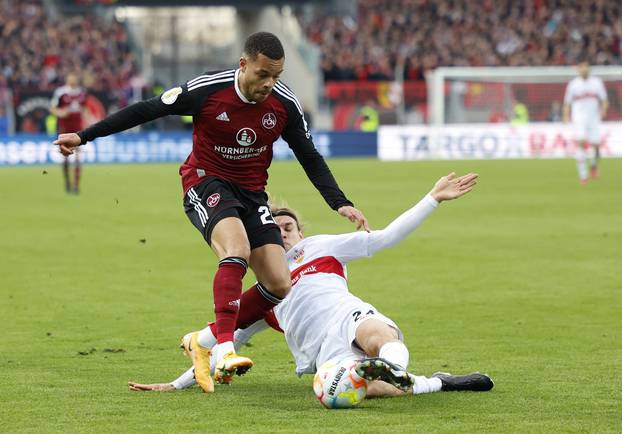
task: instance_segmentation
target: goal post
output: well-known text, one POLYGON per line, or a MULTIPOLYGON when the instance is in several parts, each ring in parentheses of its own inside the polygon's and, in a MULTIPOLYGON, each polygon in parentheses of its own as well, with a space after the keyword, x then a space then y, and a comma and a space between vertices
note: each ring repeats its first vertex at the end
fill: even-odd
MULTIPOLYGON (((436 126, 459 123, 487 123, 504 122, 504 117, 511 118, 512 110, 517 101, 526 105, 530 120, 534 122, 549 122, 547 115, 554 107, 561 110, 566 84, 578 74, 574 66, 548 66, 546 67, 441 67, 429 72, 427 77, 429 114, 430 124, 436 126)), ((604 81, 610 101, 610 114, 606 120, 622 120, 622 66, 591 66, 591 73, 604 81)))

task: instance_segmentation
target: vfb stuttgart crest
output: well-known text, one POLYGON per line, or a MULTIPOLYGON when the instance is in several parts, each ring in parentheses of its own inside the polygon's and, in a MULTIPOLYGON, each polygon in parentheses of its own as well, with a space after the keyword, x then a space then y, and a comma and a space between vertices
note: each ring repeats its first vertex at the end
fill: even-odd
POLYGON ((207 206, 212 208, 216 206, 219 203, 220 199, 220 194, 218 193, 214 193, 208 197, 206 201, 207 206))
POLYGON ((253 144, 256 140, 256 134, 253 129, 249 128, 243 128, 238 131, 236 138, 237 142, 242 146, 249 146, 253 144))
POLYGON ((262 123, 263 127, 267 129, 271 129, 275 127, 276 125, 276 116, 272 113, 267 113, 263 116, 262 121, 262 123))

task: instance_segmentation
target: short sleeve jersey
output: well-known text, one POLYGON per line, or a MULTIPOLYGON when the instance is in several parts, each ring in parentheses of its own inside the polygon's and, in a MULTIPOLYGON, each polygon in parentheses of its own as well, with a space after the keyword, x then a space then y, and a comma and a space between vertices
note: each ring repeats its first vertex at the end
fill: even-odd
POLYGON ((66 117, 58 119, 58 129, 59 133, 69 133, 79 131, 83 126, 82 111, 85 104, 87 95, 85 90, 80 87, 72 87, 65 85, 56 89, 51 100, 51 106, 59 108, 68 108, 69 113, 66 117))
POLYGON ((588 76, 588 78, 576 77, 568 83, 565 95, 564 103, 571 106, 571 116, 573 122, 598 122, 600 119, 600 102, 607 100, 607 96, 604 84, 600 78, 592 76, 588 76))

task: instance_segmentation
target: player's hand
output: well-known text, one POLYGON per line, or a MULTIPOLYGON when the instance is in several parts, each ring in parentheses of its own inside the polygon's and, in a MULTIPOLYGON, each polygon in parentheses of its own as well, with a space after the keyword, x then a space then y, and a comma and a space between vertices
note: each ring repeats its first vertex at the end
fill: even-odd
POLYGON ((161 392, 176 391, 175 387, 170 383, 148 384, 143 384, 132 382, 128 382, 128 386, 131 391, 156 391, 161 392))
POLYGON ((456 174, 453 172, 439 179, 430 192, 433 198, 439 202, 450 200, 460 197, 472 190, 476 184, 476 181, 479 175, 475 173, 470 173, 456 178, 456 174))
POLYGON ((67 133, 63 134, 59 134, 58 138, 52 144, 58 145, 61 153, 65 156, 70 155, 74 153, 74 148, 80 146, 81 142, 81 137, 76 133, 67 133))
POLYGON ((343 206, 338 209, 338 213, 342 216, 348 218, 352 222, 357 222, 357 230, 361 229, 362 226, 367 232, 371 231, 369 224, 366 218, 362 212, 352 206, 343 206))

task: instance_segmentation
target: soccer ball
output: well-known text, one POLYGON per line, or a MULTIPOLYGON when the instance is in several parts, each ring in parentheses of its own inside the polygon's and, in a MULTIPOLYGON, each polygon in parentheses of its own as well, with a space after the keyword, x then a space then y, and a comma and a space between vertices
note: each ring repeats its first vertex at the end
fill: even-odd
POLYGON ((367 392, 367 381, 359 376, 354 369, 357 363, 357 360, 350 358, 339 360, 330 360, 324 363, 317 371, 314 378, 313 386, 316 397, 325 407, 330 409, 351 408, 361 403, 365 397, 367 392))

